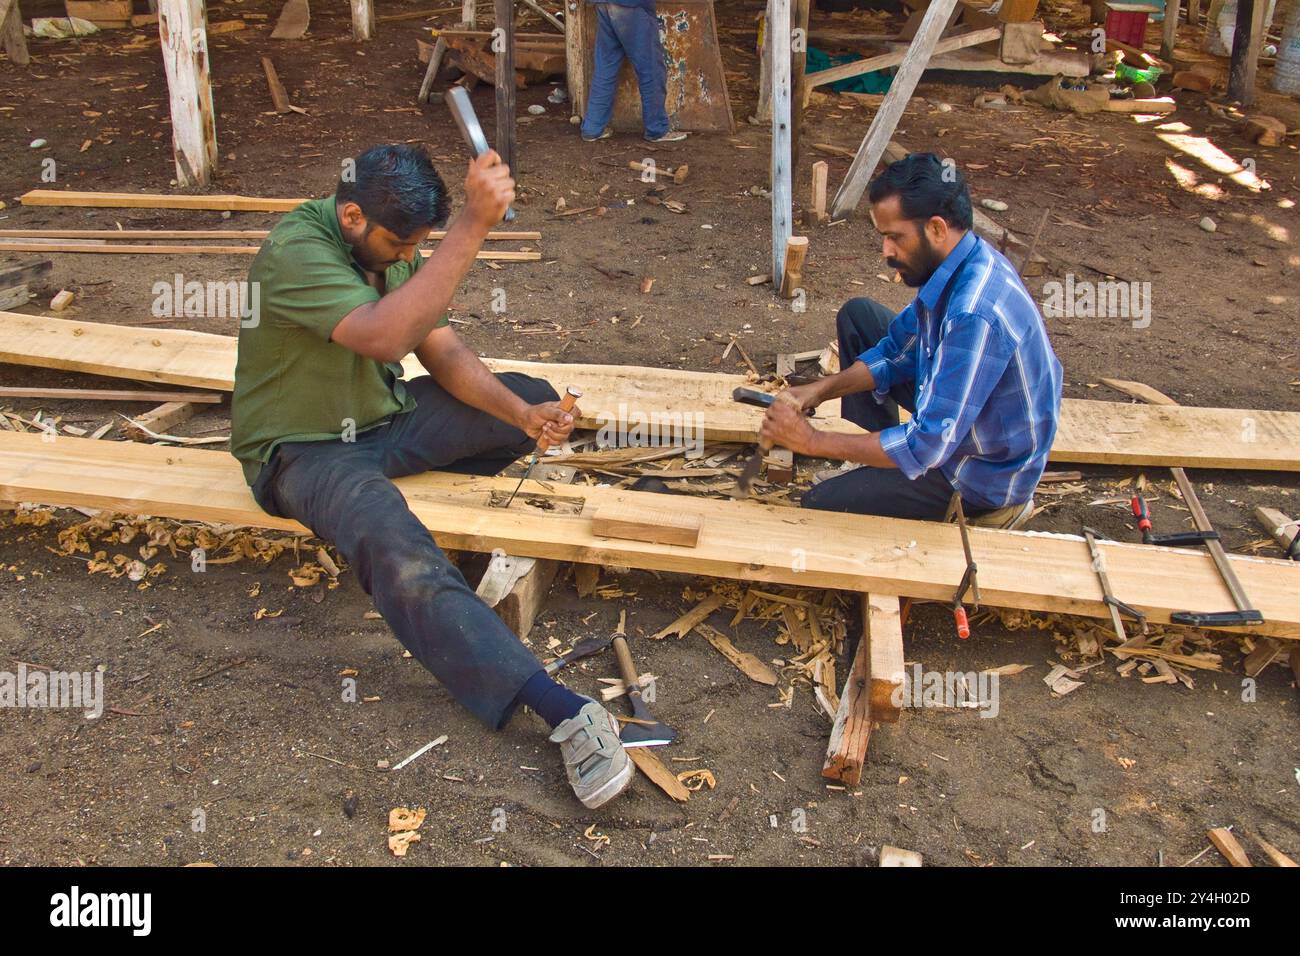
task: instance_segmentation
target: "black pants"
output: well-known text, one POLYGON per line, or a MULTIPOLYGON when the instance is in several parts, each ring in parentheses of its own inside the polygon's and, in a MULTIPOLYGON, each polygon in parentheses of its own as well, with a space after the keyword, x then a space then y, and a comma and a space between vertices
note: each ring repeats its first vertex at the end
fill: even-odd
MULTIPOLYGON (((863 466, 839 476, 823 481, 804 494, 801 501, 803 507, 821 510, 924 520, 943 520, 954 489, 938 467, 931 469, 917 479, 909 479, 900 469, 863 466)), ((862 354, 884 338, 896 313, 870 298, 855 298, 846 302, 837 315, 837 336, 842 367, 847 368, 862 354)), ((899 405, 911 412, 915 410, 915 385, 909 382, 896 385, 889 391, 890 400, 880 404, 870 391, 844 396, 841 400, 841 416, 870 431, 877 432, 899 423, 899 405)), ((968 517, 979 514, 979 510, 967 510, 968 517)))
MULTIPOLYGON (((418 408, 357 436, 355 441, 334 440, 280 444, 252 487, 257 502, 271 514, 298 519, 319 536, 335 544, 357 574, 359 582, 400 641, 460 703, 495 730, 509 719, 517 692, 542 667, 519 640, 477 596, 410 509, 391 479, 434 469, 474 475, 495 475, 536 445, 525 433, 457 400, 427 375, 406 382, 418 408)), ((548 382, 514 372, 498 375, 503 384, 531 405, 558 399, 548 382)))

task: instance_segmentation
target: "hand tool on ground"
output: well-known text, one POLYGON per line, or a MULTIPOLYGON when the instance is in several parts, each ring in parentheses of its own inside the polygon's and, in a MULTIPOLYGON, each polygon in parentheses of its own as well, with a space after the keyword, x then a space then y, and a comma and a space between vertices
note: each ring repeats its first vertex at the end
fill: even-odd
POLYGON ((1170 620, 1175 623, 1201 627, 1218 627, 1262 624, 1264 620, 1260 611, 1253 608, 1233 570, 1221 543, 1196 495, 1194 487, 1182 468, 1171 469, 1185 503, 1190 511, 1197 531, 1189 537, 1188 543, 1203 543, 1214 562, 1227 589, 1237 607, 1237 611, 1213 612, 1180 611, 1171 613, 1170 620))
POLYGON ((972 594, 974 610, 978 612, 981 601, 977 576, 977 566, 973 558, 966 521, 961 499, 959 493, 954 493, 950 502, 946 519, 950 521, 955 514, 959 528, 966 564, 966 568, 956 590, 951 604, 954 614, 957 636, 961 639, 967 639, 971 634, 967 613, 961 601, 969 588, 972 594))
POLYGON ((675 731, 653 717, 642 696, 637 674, 625 637, 616 633, 612 639, 619 665, 620 673, 626 689, 626 695, 631 703, 633 715, 637 722, 624 724, 619 734, 625 748, 663 746, 672 743, 676 737, 675 731))
MULTIPOLYGON (((502 507, 508 508, 524 482, 530 475, 539 457, 549 448, 550 444, 543 434, 538 441, 525 472, 510 497, 502 507)), ((581 390, 570 385, 559 403, 564 412, 571 412, 582 395, 581 390)))
MULTIPOLYGON (((475 158, 488 151, 490 147, 472 104, 468 91, 462 86, 454 85, 444 95, 445 101, 462 135, 475 158)), ((514 209, 508 207, 502 221, 509 222, 515 219, 514 209)))
POLYGON ((1097 544, 1099 533, 1084 525, 1082 530, 1090 551, 1093 569, 1097 573, 1103 592, 1103 599, 1108 608, 1116 635, 1121 643, 1127 643, 1128 639, 1120 613, 1133 617, 1140 626, 1142 634, 1146 634, 1148 630, 1145 614, 1115 598, 1110 586, 1103 557, 1097 544))
MULTIPOLYGON (((731 495, 741 500, 750 496, 752 484, 760 469, 765 455, 772 449, 772 444, 760 439, 756 450, 744 466, 740 475, 737 480, 737 485, 731 495)), ((802 405, 797 400, 790 396, 788 391, 782 391, 774 395, 770 402, 758 402, 758 404, 769 404, 773 401, 781 401, 802 410, 802 405)), ((736 391, 755 391, 753 390, 739 389, 736 391)))
POLYGON ((1210 540, 1218 540, 1220 536, 1216 531, 1196 531, 1157 535, 1153 533, 1153 526, 1144 497, 1137 493, 1130 501, 1131 511, 1138 520, 1138 527, 1142 534, 1143 543, 1166 546, 1182 546, 1202 544, 1210 540))
POLYGON ((602 637, 591 637, 583 638, 576 642, 571 650, 567 653, 546 664, 544 669, 548 676, 552 676, 562 668, 579 659, 593 655, 602 651, 612 643, 613 635, 602 637))

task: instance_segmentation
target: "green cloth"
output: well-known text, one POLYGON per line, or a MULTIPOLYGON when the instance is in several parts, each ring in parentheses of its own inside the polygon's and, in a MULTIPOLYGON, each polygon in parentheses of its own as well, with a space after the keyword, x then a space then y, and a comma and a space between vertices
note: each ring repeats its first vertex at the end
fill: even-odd
MULTIPOLYGON (((242 462, 245 479, 251 485, 279 442, 337 439, 347 431, 359 433, 382 423, 395 414, 412 410, 416 403, 403 385, 401 365, 367 358, 329 340, 334 329, 345 316, 359 306, 380 300, 380 292, 368 283, 340 230, 333 196, 306 202, 284 216, 265 239, 249 273, 250 301, 256 304, 254 316, 241 322, 232 406, 231 453, 242 462)), ((385 270, 386 291, 391 292, 412 276, 424 261, 418 252, 412 264, 400 261, 385 270)))
MULTIPOLYGON (((887 74, 881 69, 831 83, 828 88, 835 92, 855 92, 871 94, 879 94, 887 92, 892 82, 892 75, 887 74)), ((820 49, 809 46, 806 51, 806 73, 810 74, 865 58, 858 54, 832 56, 820 49)))

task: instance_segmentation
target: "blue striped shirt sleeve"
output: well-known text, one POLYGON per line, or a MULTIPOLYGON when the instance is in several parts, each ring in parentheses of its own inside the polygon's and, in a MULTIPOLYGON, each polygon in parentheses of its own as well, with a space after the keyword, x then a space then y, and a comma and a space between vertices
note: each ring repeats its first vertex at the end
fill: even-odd
POLYGON ((1000 380, 1013 354, 1015 344, 999 326, 972 312, 947 316, 943 337, 935 352, 932 368, 925 387, 920 390, 916 415, 907 423, 885 429, 880 434, 881 448, 909 479, 914 479, 945 462, 966 438, 1000 380))
POLYGON ((890 388, 897 384, 915 380, 917 367, 917 319, 915 313, 915 305, 911 304, 895 317, 889 326, 887 335, 873 347, 858 357, 871 371, 875 384, 873 392, 879 401, 884 401, 890 388))

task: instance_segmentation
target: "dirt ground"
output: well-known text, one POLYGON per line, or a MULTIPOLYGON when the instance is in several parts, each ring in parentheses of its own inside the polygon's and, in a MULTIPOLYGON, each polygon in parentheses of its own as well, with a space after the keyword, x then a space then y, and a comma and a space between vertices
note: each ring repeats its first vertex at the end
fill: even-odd
MULTIPOLYGON (((1289 670, 1275 665, 1260 675, 1255 700, 1244 702, 1238 640, 1220 635, 1223 672, 1196 672, 1194 690, 1118 676, 1113 661, 1085 672, 1083 687, 1059 699, 1040 680, 1054 662, 1080 663, 1045 631, 1009 631, 998 619, 978 621, 973 639, 959 643, 942 606, 916 606, 906 629, 906 656, 929 669, 975 671, 1018 662, 1030 668, 1003 681, 997 719, 970 710, 916 709, 875 732, 861 787, 830 790, 820 775, 830 723, 800 684, 788 709, 773 689, 751 683, 700 638, 645 640, 687 606, 682 589, 708 583, 680 576, 604 569, 623 597, 579 599, 570 576, 558 582, 531 638, 535 650, 611 631, 622 608, 639 665, 658 676, 656 712, 680 731, 680 743, 663 754, 675 771, 709 768, 718 785, 677 806, 641 777, 627 796, 594 813, 574 801, 538 718, 522 714, 501 734, 486 733, 400 647, 347 570, 336 589, 292 587, 293 557, 218 566, 196 575, 178 558, 144 591, 57 553, 57 530, 83 517, 61 510, 48 525, 15 524, 0 511, 0 658, 68 670, 105 669, 108 714, 93 721, 65 711, 6 711, 0 741, 0 862, 26 864, 388 864, 387 811, 401 805, 430 811, 406 864, 873 864, 881 844, 918 850, 934 865, 1156 865, 1195 858, 1213 825, 1255 831, 1294 857, 1300 852, 1298 701, 1289 670), (399 771, 378 771, 442 734, 448 740, 399 771), (343 703, 339 672, 351 667, 366 703, 343 703)), ((903 145, 955 157, 978 199, 1006 202, 996 220, 1027 237, 1049 213, 1038 247, 1050 264, 1029 290, 1070 275, 1151 282, 1153 322, 1139 329, 1128 319, 1048 319, 1070 397, 1124 400, 1098 382, 1105 376, 1143 380, 1188 405, 1297 410, 1300 373, 1297 147, 1252 147, 1195 94, 1178 93, 1179 110, 1161 119, 974 109, 972 99, 1006 77, 928 74, 896 133, 903 145), (1223 156, 1252 165, 1268 189, 1250 189, 1217 170, 1223 156)), ((758 70, 749 27, 759 2, 719 4, 736 135, 703 135, 657 149, 628 134, 585 145, 541 84, 520 92, 518 229, 541 229, 543 261, 474 269, 456 299, 459 332, 484 355, 735 371, 736 353, 720 358, 733 332, 763 372, 779 353, 824 347, 844 299, 865 294, 901 309, 912 293, 886 276, 869 218, 811 228, 804 314, 744 279, 769 267, 768 128, 751 124, 758 70), (643 201, 649 188, 621 166, 647 156, 692 167, 688 181, 663 193, 687 206, 680 216, 643 201), (572 208, 604 204, 606 214, 551 218, 560 197, 572 208), (508 312, 489 309, 493 288, 507 289, 508 312)), ((458 196, 465 152, 440 100, 417 108, 419 19, 382 22, 373 43, 352 42, 344 4, 315 10, 307 42, 269 41, 278 3, 210 3, 210 22, 246 17, 248 30, 210 37, 221 162, 217 192, 308 197, 330 192, 344 159, 379 141, 426 143, 458 196), (258 57, 270 54, 300 114, 272 114, 258 57)), ((0 227, 265 228, 273 215, 25 208, 14 197, 41 185, 41 159, 57 160, 57 188, 167 192, 172 171, 166 90, 155 32, 113 31, 77 42, 33 40, 30 68, 0 65, 0 227)), ((234 333, 228 319, 154 319, 151 288, 157 280, 243 278, 247 257, 125 257, 57 254, 26 312, 39 312, 62 287, 77 291, 77 319, 234 333)), ((1136 540, 1119 482, 1147 475, 1158 531, 1187 526, 1161 469, 1086 467, 1078 489, 1041 498, 1033 529, 1076 532, 1084 520, 1115 539, 1136 540)), ((1279 554, 1250 516, 1255 504, 1300 512, 1300 479, 1277 473, 1195 472, 1203 502, 1230 549, 1279 554)), ((872 112, 849 97, 830 96, 809 108, 803 141, 856 148, 872 112)), ((7 408, 92 428, 112 417, 104 405, 12 401, 7 408)), ((0 365, 5 384, 115 387, 109 380, 0 365)), ((774 626, 742 622, 735 641, 765 661, 785 656, 774 626)), ((573 688, 591 695, 616 668, 608 652, 564 673, 573 688)), ((795 178, 797 208, 806 202, 810 163, 827 158, 833 190, 849 160, 806 148, 795 178)), ((226 434, 225 403, 176 428, 196 437, 226 434)), ((1300 126, 1300 102, 1263 91, 1257 108, 1300 126)), ((1048 27, 1079 36, 1079 10, 1045 6, 1048 27)), ((813 26, 879 25, 883 18, 817 15, 813 26)), ((491 130, 492 92, 480 87, 473 100, 491 130)), ((23 5, 27 16, 55 15, 50 2, 23 5)), ((390 1, 380 15, 420 9, 390 1)), ((1195 865, 1223 865, 1213 851, 1195 865)))

